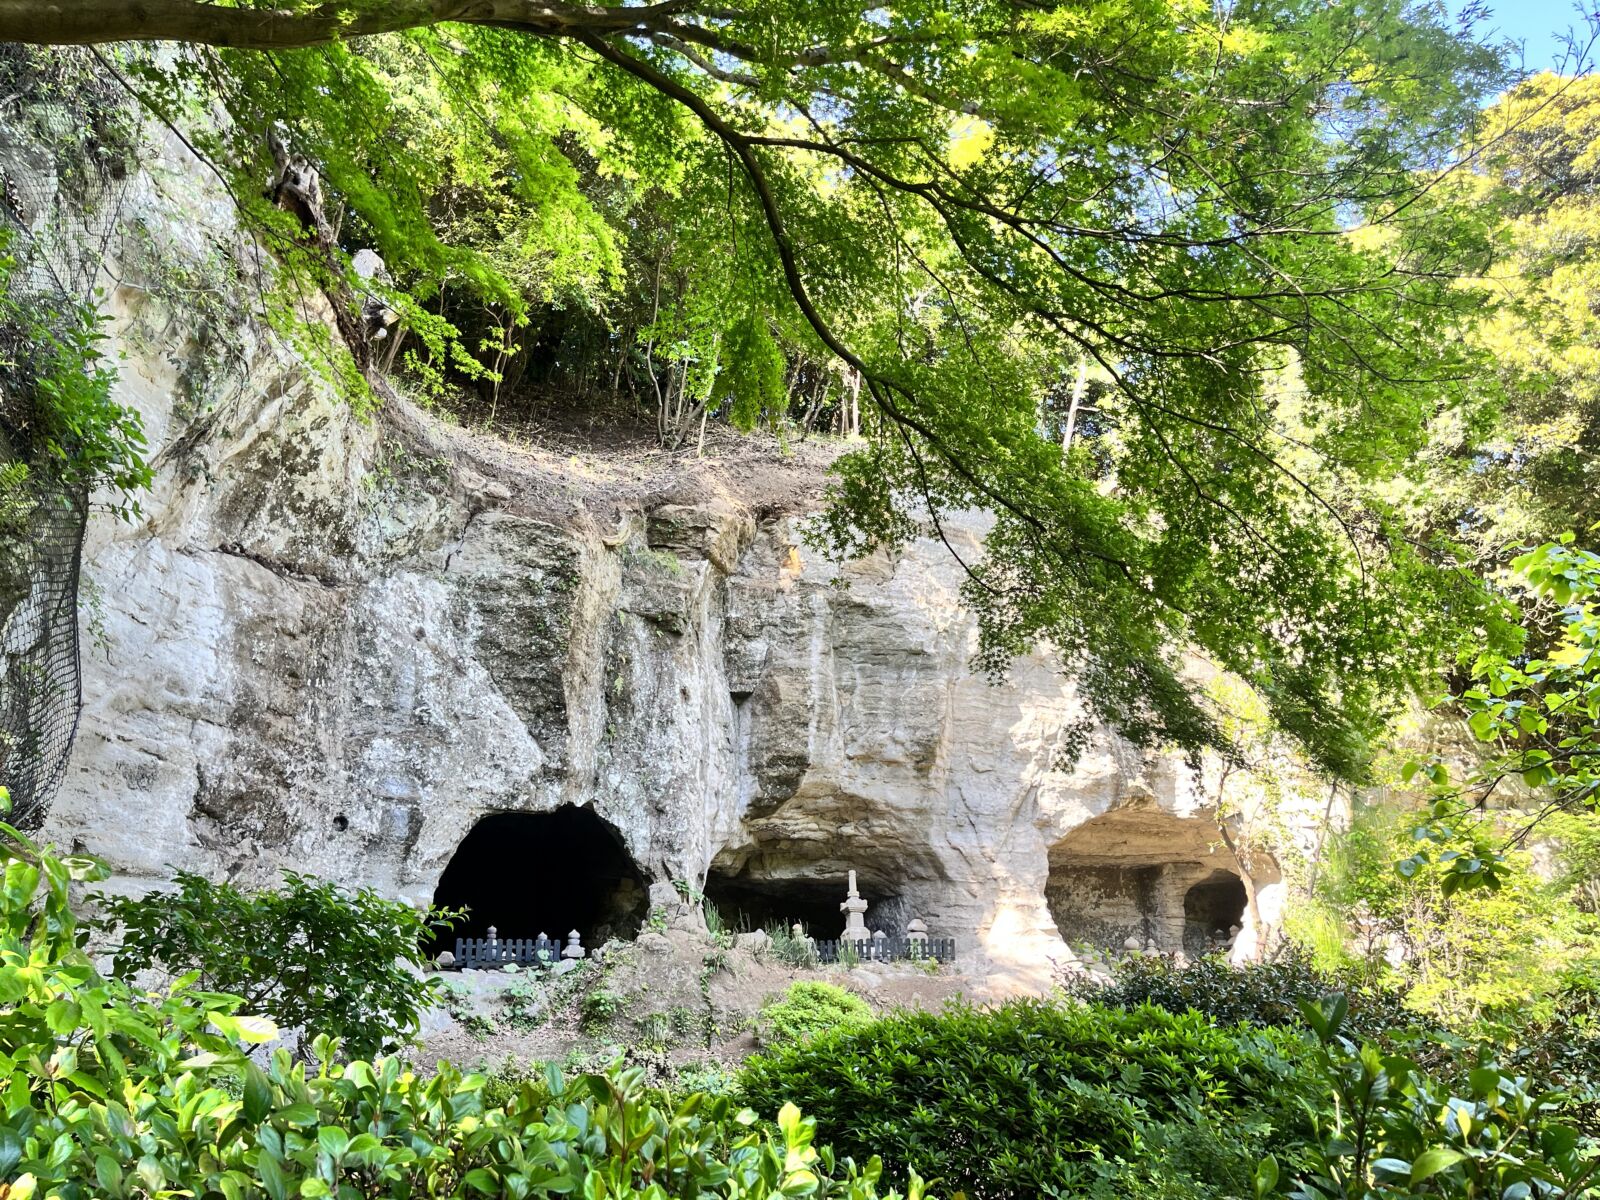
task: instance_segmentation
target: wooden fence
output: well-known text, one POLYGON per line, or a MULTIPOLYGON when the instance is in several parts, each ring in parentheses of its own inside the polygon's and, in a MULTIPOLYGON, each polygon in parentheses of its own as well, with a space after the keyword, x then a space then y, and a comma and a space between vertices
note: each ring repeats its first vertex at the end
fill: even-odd
POLYGON ((860 962, 918 961, 935 960, 948 963, 955 957, 955 938, 942 938, 885 936, 851 941, 817 939, 816 944, 817 959, 823 963, 839 962, 842 955, 847 958, 852 954, 860 962))
POLYGON ((537 938, 457 938, 455 945, 455 966, 459 968, 500 967, 509 964, 524 966, 555 963, 561 959, 563 946, 559 939, 553 940, 541 935, 537 938))

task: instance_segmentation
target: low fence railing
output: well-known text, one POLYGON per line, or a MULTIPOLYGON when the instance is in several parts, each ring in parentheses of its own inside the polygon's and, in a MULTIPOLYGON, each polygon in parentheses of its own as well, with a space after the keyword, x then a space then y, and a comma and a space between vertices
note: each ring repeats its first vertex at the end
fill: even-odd
POLYGON ((834 963, 852 956, 859 962, 927 961, 949 962, 955 957, 955 938, 901 937, 886 936, 852 940, 838 939, 818 939, 815 944, 818 961, 824 963, 834 963))
POLYGON ((456 938, 453 965, 460 968, 502 967, 512 963, 519 966, 550 965, 562 959, 563 946, 560 940, 541 936, 536 938, 456 938))
MULTIPOLYGON (((956 945, 954 938, 885 936, 862 939, 816 939, 814 944, 818 962, 829 963, 852 960, 862 962, 934 961, 947 963, 955 959, 956 945)), ((498 968, 513 964, 520 966, 551 965, 566 957, 582 957, 584 953, 575 938, 569 938, 569 948, 578 950, 578 955, 564 955, 562 940, 541 936, 534 938, 456 938, 453 966, 459 969, 498 968)))

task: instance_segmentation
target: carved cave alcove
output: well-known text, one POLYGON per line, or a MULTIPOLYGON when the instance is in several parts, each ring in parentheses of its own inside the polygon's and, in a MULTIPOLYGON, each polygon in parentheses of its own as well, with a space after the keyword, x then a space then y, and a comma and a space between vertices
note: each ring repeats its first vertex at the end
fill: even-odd
POLYGON ((1218 834, 1215 822, 1202 818, 1184 818, 1152 806, 1116 809, 1076 827, 1049 849, 1046 898, 1053 920, 1065 941, 1119 952, 1130 936, 1163 952, 1207 950, 1216 932, 1245 922, 1246 888, 1230 857, 1217 849, 1218 834))
POLYGON ((1242 879, 1234 872, 1220 869, 1213 871, 1205 878, 1189 887, 1184 896, 1184 948, 1192 952, 1205 949, 1208 943, 1226 936, 1231 927, 1243 925, 1248 903, 1247 893, 1242 879))
MULTIPOLYGON (((739 931, 790 927, 798 921, 810 936, 826 939, 838 938, 846 921, 840 907, 848 892, 847 872, 819 877, 766 877, 745 872, 729 873, 713 865, 703 888, 707 902, 715 907, 728 927, 739 931)), ((892 934, 903 933, 906 917, 903 899, 881 884, 860 876, 857 889, 869 904, 866 921, 870 928, 892 934)))
POLYGON ((456 937, 483 938, 491 925, 502 938, 532 938, 541 933, 564 940, 569 930, 578 929, 585 947, 596 948, 610 937, 634 937, 648 906, 648 888, 617 831, 590 809, 568 805, 546 813, 494 813, 480 819, 461 842, 439 880, 432 899, 437 906, 468 909, 466 918, 429 946, 433 953, 453 948, 456 937))

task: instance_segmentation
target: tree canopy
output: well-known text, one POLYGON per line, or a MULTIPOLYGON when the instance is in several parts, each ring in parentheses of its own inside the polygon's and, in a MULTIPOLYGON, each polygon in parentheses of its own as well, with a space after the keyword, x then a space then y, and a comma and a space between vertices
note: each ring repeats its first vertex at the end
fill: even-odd
POLYGON ((1596 474, 1600 437, 1600 382, 1596 348, 1600 325, 1600 274, 1595 253, 1600 224, 1596 185, 1600 148, 1600 83, 1592 75, 1566 78, 1546 73, 1512 88, 1487 114, 1488 149, 1473 180, 1486 207, 1496 215, 1496 238, 1504 249, 1481 285, 1497 302, 1474 333, 1486 359, 1464 419, 1436 439, 1437 469, 1427 472, 1424 501, 1437 525, 1454 528, 1488 562, 1503 561, 1506 549, 1553 539, 1564 531, 1586 531, 1600 519, 1596 474))
POLYGON ((1249 682, 1322 766, 1351 776, 1363 770, 1366 738, 1395 696, 1468 640, 1493 642, 1500 614, 1461 564, 1455 529, 1413 520, 1394 498, 1434 430, 1468 416, 1482 344, 1466 334, 1493 295, 1459 282, 1489 270, 1495 220, 1468 183, 1485 99, 1506 82, 1500 56, 1430 6, 1391 0, 1311 0, 1215 5, 1197 0, 908 0, 869 7, 830 0, 570 5, 519 0, 352 0, 336 4, 0 0, 0 40, 54 43, 173 40, 189 43, 178 55, 109 50, 107 64, 229 177, 241 202, 287 253, 299 236, 260 196, 274 124, 315 168, 345 251, 375 245, 395 275, 394 299, 421 338, 412 368, 466 372, 496 386, 559 314, 594 312, 590 337, 665 410, 664 433, 679 439, 686 416, 781 425, 797 385, 823 403, 860 405, 816 536, 840 553, 896 548, 959 509, 987 509, 996 521, 965 590, 981 621, 980 661, 996 670, 1040 639, 1059 649, 1094 714, 1141 743, 1217 744, 1220 724, 1184 669, 1191 651, 1249 682), (220 103, 230 118, 219 129, 202 116, 220 103))

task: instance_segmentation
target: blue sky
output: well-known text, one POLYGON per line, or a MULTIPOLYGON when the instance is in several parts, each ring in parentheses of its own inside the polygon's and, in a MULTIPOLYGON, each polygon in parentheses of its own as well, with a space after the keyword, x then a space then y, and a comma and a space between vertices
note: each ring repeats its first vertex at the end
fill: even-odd
MULTIPOLYGON (((1533 70, 1557 68, 1564 53, 1561 37, 1570 26, 1581 31, 1586 27, 1573 0, 1487 0, 1492 14, 1482 27, 1497 31, 1501 37, 1524 43, 1526 65, 1533 70)), ((1451 13, 1456 14, 1466 7, 1466 0, 1446 0, 1451 13)), ((1585 0, 1584 9, 1593 11, 1596 0, 1585 0)), ((1594 53, 1591 51, 1589 67, 1593 68, 1594 53)))

